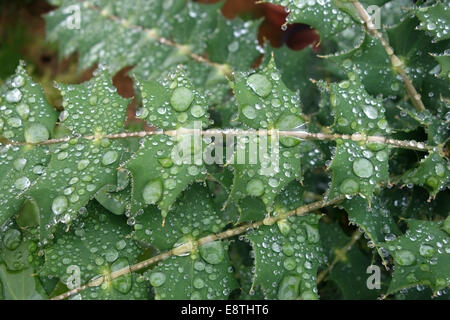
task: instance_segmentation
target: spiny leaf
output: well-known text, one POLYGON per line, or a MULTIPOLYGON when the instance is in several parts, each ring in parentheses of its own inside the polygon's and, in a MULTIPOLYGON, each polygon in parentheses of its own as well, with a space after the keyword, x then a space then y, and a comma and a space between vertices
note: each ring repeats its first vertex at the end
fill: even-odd
POLYGON ((316 277, 318 266, 323 262, 323 254, 321 250, 319 233, 317 224, 320 217, 313 215, 299 217, 295 216, 282 220, 271 226, 262 226, 248 235, 255 252, 255 272, 254 285, 261 285, 267 298, 272 299, 290 300, 299 298, 307 300, 312 299, 317 299, 316 277))
POLYGON ((210 103, 219 103, 228 93, 228 86, 222 70, 218 70, 210 65, 192 58, 190 52, 201 56, 209 46, 209 39, 214 43, 221 42, 219 46, 228 50, 230 55, 214 55, 213 61, 230 64, 235 70, 247 69, 258 55, 255 29, 259 23, 251 22, 244 23, 239 18, 226 23, 220 15, 220 8, 224 2, 208 5, 186 0, 164 1, 120 0, 92 1, 87 5, 81 5, 77 0, 65 0, 60 8, 51 12, 45 16, 47 24, 47 38, 58 42, 60 55, 65 56, 75 51, 80 53, 79 69, 85 69, 97 62, 105 65, 113 74, 127 66, 135 66, 133 72, 142 79, 158 79, 179 63, 186 64, 187 72, 196 85, 200 86, 210 98, 210 103), (81 22, 79 28, 73 26, 73 5, 80 10, 81 22), (245 53, 247 59, 242 59, 241 53, 245 53), (241 32, 235 33, 236 28, 241 32), (238 53, 240 58, 236 58, 238 53))
MULTIPOLYGON (((40 87, 33 83, 31 78, 27 75, 22 62, 17 68, 16 72, 5 84, 0 90, 0 135, 10 141, 19 142, 34 143, 49 139, 54 127, 57 116, 55 110, 50 107, 40 87)), ((2 143, 0 145, 0 178, 2 182, 0 189, 0 226, 16 212, 23 202, 23 198, 18 198, 19 194, 26 190, 42 173, 49 159, 48 148, 39 146, 27 145, 22 146, 2 143)))
POLYGON ((125 165, 124 167, 130 171, 133 181, 132 187, 133 191, 131 207, 131 213, 136 214, 144 207, 150 204, 158 204, 162 214, 165 216, 180 193, 193 181, 201 180, 205 177, 206 169, 203 164, 203 141, 201 135, 183 132, 184 128, 189 128, 201 130, 208 125, 208 117, 205 100, 185 77, 180 69, 177 73, 173 73, 166 81, 159 83, 155 81, 143 82, 141 87, 145 113, 152 124, 164 129, 180 129, 175 137, 164 135, 156 135, 145 140, 139 149, 125 165))
MULTIPOLYGON (((40 276, 48 276, 59 277, 63 283, 73 288, 86 283, 99 275, 105 276, 112 272, 125 268, 136 261, 142 250, 127 236, 131 230, 127 225, 122 217, 114 216, 94 202, 90 202, 84 213, 69 232, 60 232, 55 240, 44 248, 45 262, 40 272, 40 276)), ((81 292, 79 297, 83 299, 147 299, 147 285, 135 274, 129 273, 113 280, 105 279, 101 286, 89 288, 81 292)))
POLYGON ((381 195, 374 196, 369 204, 367 200, 358 196, 350 200, 346 200, 343 205, 348 214, 350 222, 356 224, 363 229, 366 234, 376 246, 379 246, 381 242, 387 241, 394 238, 400 234, 400 231, 389 209, 387 207, 382 193, 381 195))
POLYGON ((432 33, 434 37, 434 41, 438 41, 450 39, 449 25, 450 25, 450 3, 444 3, 440 1, 431 6, 417 8, 414 12, 415 14, 421 22, 419 26, 419 29, 432 33))
POLYGON ((238 18, 230 21, 219 14, 217 28, 207 42, 209 58, 215 62, 230 64, 236 70, 248 70, 261 52, 257 49, 257 39, 255 38, 261 21, 253 21, 255 20, 244 21, 238 18))
POLYGON ((423 102, 428 109, 433 109, 437 103, 441 96, 446 97, 450 97, 450 91, 447 80, 435 77, 436 69, 436 61, 430 54, 438 52, 444 52, 449 46, 450 40, 444 40, 437 43, 432 43, 432 39, 423 31, 416 29, 418 22, 417 18, 406 17, 400 24, 386 30, 389 38, 389 42, 395 53, 405 65, 409 67, 406 71, 409 77, 420 94, 423 102))
POLYGON ((121 141, 103 138, 104 135, 122 132, 127 105, 127 100, 120 97, 111 83, 108 73, 103 72, 88 82, 78 85, 61 86, 65 110, 60 115, 61 124, 71 130, 73 135, 93 135, 95 139, 74 138, 67 142, 51 146, 52 157, 44 173, 26 193, 26 197, 31 197, 37 204, 40 214, 41 240, 46 239, 51 232, 54 224, 60 222, 69 223, 77 216, 78 212, 101 187, 108 184, 115 185, 117 174, 116 169, 125 147, 121 141))
POLYGON ((450 182, 450 165, 449 161, 442 157, 436 152, 432 152, 420 162, 418 167, 410 170, 403 175, 402 180, 405 183, 409 183, 422 186, 429 191, 430 196, 434 198, 439 191, 449 186, 450 182))
POLYGON ((360 77, 363 84, 368 93, 373 95, 382 94, 386 96, 391 95, 398 95, 403 91, 401 83, 397 78, 397 76, 393 69, 389 58, 380 40, 366 33, 363 42, 357 47, 347 52, 334 54, 334 55, 325 56, 326 59, 337 64, 348 72, 356 71, 360 77))
POLYGON ((384 247, 394 257, 395 269, 392 281, 389 287, 388 294, 393 293, 402 289, 418 285, 425 285, 431 287, 434 292, 442 289, 446 287, 450 284, 450 275, 448 267, 450 263, 450 255, 448 246, 449 238, 448 228, 443 223, 409 219, 408 222, 409 228, 404 236, 398 238, 393 241, 385 243, 384 247))
POLYGON ((162 219, 161 215, 157 214, 154 207, 147 208, 144 213, 136 218, 135 231, 135 239, 151 244, 159 250, 164 251, 190 243, 194 248, 190 253, 172 257, 162 262, 148 274, 150 282, 155 289, 155 299, 225 299, 231 291, 236 287, 236 283, 230 271, 230 264, 227 253, 228 245, 224 242, 219 241, 209 242, 197 248, 195 240, 210 233, 216 233, 222 229, 225 223, 214 209, 210 194, 205 187, 195 184, 187 190, 176 204, 173 210, 166 218, 164 228, 161 227, 162 219))
POLYGON ((338 256, 340 259, 329 272, 326 278, 327 283, 334 282, 338 287, 344 299, 354 300, 376 299, 385 290, 377 289, 372 290, 368 289, 366 280, 369 275, 366 271, 368 266, 372 264, 371 258, 363 253, 359 248, 357 243, 346 251, 344 251, 345 246, 350 242, 351 238, 345 234, 338 224, 319 223, 319 229, 322 243, 324 248, 324 252, 327 256, 329 264, 338 256))
POLYGON ((440 72, 438 76, 444 79, 450 79, 450 54, 446 54, 445 53, 441 54, 432 54, 433 58, 440 64, 440 72))
MULTIPOLYGON (((328 196, 333 197, 339 194, 359 194, 370 200, 376 184, 388 180, 388 168, 389 148, 383 144, 371 143, 360 143, 352 141, 345 141, 338 139, 335 154, 330 166, 332 173, 332 182, 328 196)), ((334 109, 335 117, 333 128, 340 133, 351 134, 356 132, 364 134, 387 133, 387 122, 384 116, 385 110, 381 103, 380 99, 375 99, 368 95, 355 73, 349 73, 349 80, 345 80, 339 83, 331 83, 330 88, 330 103, 334 109)))
POLYGON ((208 190, 204 187, 198 184, 192 184, 181 196, 179 200, 175 203, 173 208, 165 220, 165 226, 161 227, 163 218, 157 213, 157 209, 153 206, 146 208, 144 213, 136 217, 135 232, 135 238, 140 241, 150 244, 160 250, 165 251, 170 249, 183 238, 197 239, 208 234, 219 232, 225 225, 220 216, 213 207, 212 198, 208 190))
MULTIPOLYGON (((235 155, 228 162, 233 164, 235 176, 230 196, 231 200, 237 202, 246 196, 255 197, 260 197, 270 212, 275 197, 281 189, 293 180, 300 178, 300 162, 298 140, 288 137, 282 137, 278 140, 277 136, 260 135, 256 132, 244 137, 238 135, 235 155)), ((288 130, 298 128, 305 123, 301 115, 299 97, 288 89, 283 83, 272 59, 264 69, 246 76, 238 74, 235 86, 235 92, 239 108, 239 121, 252 128, 288 130)))
POLYGON ((351 3, 347 3, 343 1, 337 0, 265 0, 263 1, 284 6, 289 10, 289 14, 287 18, 287 23, 302 23, 307 24, 318 30, 321 37, 326 38, 331 38, 336 34, 348 28, 356 25, 359 20, 356 15, 351 3))
POLYGON ((0 292, 0 297, 6 300, 42 300, 48 298, 37 277, 36 276, 32 267, 16 272, 7 270, 6 266, 0 263, 0 291, 4 291, 2 296, 0 292))

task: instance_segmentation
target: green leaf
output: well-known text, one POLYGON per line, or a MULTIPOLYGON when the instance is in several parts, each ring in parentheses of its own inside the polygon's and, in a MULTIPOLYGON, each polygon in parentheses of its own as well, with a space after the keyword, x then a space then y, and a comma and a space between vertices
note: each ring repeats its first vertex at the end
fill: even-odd
POLYGON ((190 183, 205 179, 206 169, 203 164, 203 153, 204 147, 202 137, 199 133, 189 133, 182 131, 187 128, 201 130, 208 125, 209 121, 204 98, 185 77, 181 70, 170 75, 168 79, 160 83, 155 81, 143 82, 141 87, 145 112, 151 124, 163 129, 180 129, 175 136, 161 134, 145 139, 140 148, 124 166, 131 174, 133 180, 132 191, 131 213, 136 214, 149 204, 157 204, 161 211, 162 215, 166 216, 172 205, 178 196, 190 183))
POLYGON ((101 187, 108 184, 116 184, 117 174, 116 170, 126 145, 118 140, 104 138, 103 136, 122 132, 128 100, 121 98, 112 85, 108 73, 103 72, 89 81, 79 85, 61 85, 64 110, 60 116, 60 122, 67 128, 71 130, 73 135, 92 135, 94 139, 75 138, 60 144, 53 145, 51 149, 52 157, 44 173, 26 193, 26 196, 34 199, 40 212, 41 240, 46 239, 51 232, 54 224, 60 222, 69 223, 77 216, 78 212, 101 187))
MULTIPOLYGON (((396 236, 400 235, 400 231, 392 216, 390 208, 388 208, 387 203, 390 200, 382 194, 373 197, 370 203, 365 199, 358 196, 350 200, 346 200, 343 205, 348 214, 348 217, 351 223, 357 224, 361 228, 362 228, 371 241, 378 247, 380 243, 396 237, 396 236)), ((389 193, 389 190, 384 191, 389 193)))
POLYGON ((290 300, 299 298, 307 300, 317 298, 316 278, 318 266, 323 262, 323 253, 321 249, 319 232, 317 224, 320 217, 313 215, 299 217, 295 216, 282 220, 271 226, 263 226, 247 235, 251 242, 255 253, 255 271, 254 286, 261 285, 268 299, 290 300))
POLYGON ((165 220, 164 227, 161 227, 163 218, 156 211, 154 207, 150 207, 141 215, 136 217, 135 232, 136 239, 150 244, 160 250, 165 251, 183 245, 190 244, 193 250, 189 253, 169 258, 158 264, 149 274, 149 281, 155 289, 155 299, 225 299, 236 286, 236 281, 233 276, 227 252, 228 246, 226 242, 217 241, 206 243, 198 248, 196 240, 205 235, 218 232, 223 228, 225 223, 214 209, 211 197, 207 189, 195 183, 188 189, 176 203, 172 211, 165 220))
MULTIPOLYGON (((348 28, 356 25, 355 18, 357 17, 351 3, 347 3, 339 0, 320 0, 316 1, 300 0, 265 0, 263 1, 284 6, 289 10, 289 14, 287 18, 287 23, 300 23, 307 24, 318 30, 319 33, 322 38, 329 38, 342 31, 348 28)), ((356 21, 359 22, 359 18, 356 21)))
POLYGON ((146 208, 144 213, 136 217, 135 232, 135 239, 150 244, 158 249, 162 251, 170 250, 180 239, 185 238, 197 239, 208 234, 219 232, 225 225, 220 216, 214 208, 211 195, 206 188, 198 184, 194 184, 184 191, 165 220, 164 228, 162 226, 163 218, 157 212, 158 210, 153 206, 146 208))
POLYGON ((0 292, 3 291, 3 298, 6 300, 40 300, 47 299, 47 296, 39 281, 38 277, 34 273, 34 269, 30 267, 20 271, 9 271, 4 264, 0 264, 0 292))
POLYGON ((448 247, 449 235, 450 234, 441 229, 444 223, 407 219, 409 227, 405 235, 394 240, 385 243, 384 247, 393 257, 395 265, 395 269, 392 281, 389 287, 388 295, 403 289, 418 285, 425 285, 430 287, 434 292, 446 288, 450 283, 450 275, 448 266, 450 263, 450 255, 448 247))
MULTIPOLYGON (((329 197, 334 197, 340 194, 352 195, 359 194, 370 200, 376 184, 383 182, 388 180, 388 168, 389 148, 383 144, 346 141, 338 139, 335 154, 330 166, 332 173, 332 182, 329 192, 329 197)), ((355 73, 349 73, 349 80, 330 84, 330 102, 334 110, 335 116, 333 127, 336 132, 346 134, 358 133, 365 134, 381 134, 388 131, 387 124, 384 114, 385 110, 380 100, 369 96, 355 73)))
POLYGON ((387 30, 389 42, 395 53, 407 68, 406 69, 407 74, 420 94, 423 102, 427 108, 433 110, 437 104, 441 96, 446 97, 450 97, 450 91, 447 79, 436 78, 436 61, 431 54, 438 52, 443 52, 449 47, 450 41, 444 40, 437 43, 433 43, 431 38, 423 31, 416 29, 418 22, 417 18, 406 17, 401 23, 387 30))
MULTIPOLYGON (((6 81, 5 85, 0 88, 0 102, 1 106, 0 121, 0 135, 9 141, 33 143, 49 139, 55 125, 57 114, 48 103, 40 87, 36 85, 26 73, 22 62, 17 68, 16 73, 6 81)), ((23 202, 19 195, 29 188, 42 173, 49 159, 48 149, 42 146, 24 145, 13 145, 1 141, 0 146, 0 178, 3 183, 0 187, 0 225, 17 212, 23 202)))
POLYGON ((432 54, 433 58, 440 64, 440 72, 438 76, 444 79, 450 79, 450 54, 446 54, 445 53, 441 54, 432 54))
POLYGON ((248 70, 252 65, 260 54, 260 52, 257 48, 257 40, 255 36, 258 32, 261 21, 253 21, 255 20, 244 21, 238 18, 231 20, 227 19, 221 15, 219 15, 217 28, 207 42, 209 58, 215 62, 230 64, 236 70, 248 70))
MULTIPOLYGON (((131 231, 122 217, 113 215, 94 202, 90 202, 84 213, 77 222, 72 225, 70 231, 66 232, 60 231, 54 241, 50 243, 44 248, 45 262, 40 272, 40 276, 48 276, 57 277, 68 286, 74 288, 87 282, 98 276, 106 276, 112 272, 128 267, 135 263, 142 250, 127 236, 131 231)), ((147 299, 147 285, 135 274, 128 273, 120 277, 112 280, 106 279, 99 287, 91 287, 81 292, 77 298, 86 299, 147 299)))
POLYGON ((423 187, 429 191, 430 197, 434 198, 439 191, 450 185, 450 165, 447 159, 443 158, 436 152, 432 152, 427 156, 421 160, 417 168, 412 169, 406 172, 402 177, 402 181, 407 184, 415 184, 423 187))
MULTIPOLYGON (((283 187, 295 179, 299 179, 301 162, 299 155, 298 139, 287 137, 278 137, 272 133, 270 137, 263 132, 259 135, 257 131, 253 131, 245 136, 238 136, 235 154, 227 163, 233 164, 234 174, 234 181, 230 196, 231 201, 237 202, 244 197, 260 197, 270 213, 274 199, 283 187)), ((254 129, 260 128, 267 129, 291 130, 297 129, 304 124, 300 109, 300 103, 298 95, 289 90, 280 79, 280 74, 277 72, 273 58, 264 69, 246 76, 238 74, 235 85, 235 92, 239 108, 239 121, 254 129)))
POLYGON ((450 7, 449 3, 442 3, 440 1, 431 6, 417 8, 414 12, 417 17, 421 22, 418 29, 430 32, 434 37, 434 41, 438 41, 450 39, 450 34, 448 30, 448 27, 450 23, 450 7))
POLYGON ((399 95, 403 90, 401 82, 394 71, 389 58, 380 40, 366 33, 363 42, 357 47, 347 52, 330 55, 323 57, 341 67, 348 72, 354 71, 358 73, 365 88, 369 94, 376 95, 381 93, 386 96, 391 95, 399 95))
POLYGON ((366 279, 371 275, 367 273, 367 267, 373 264, 372 258, 361 251, 357 243, 346 251, 343 250, 348 243, 350 242, 351 238, 345 234, 338 224, 319 223, 320 234, 325 253, 328 259, 328 266, 337 256, 341 258, 332 268, 329 272, 326 278, 326 283, 333 282, 336 284, 343 299, 356 300, 364 300, 375 299, 385 292, 384 288, 370 290, 367 286, 366 279))

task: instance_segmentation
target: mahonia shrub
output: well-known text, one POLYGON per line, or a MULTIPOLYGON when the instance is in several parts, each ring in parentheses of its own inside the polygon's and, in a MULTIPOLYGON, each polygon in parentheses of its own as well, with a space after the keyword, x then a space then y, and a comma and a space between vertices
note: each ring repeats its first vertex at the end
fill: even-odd
POLYGON ((285 7, 288 23, 308 24, 320 34, 320 44, 297 51, 258 43, 257 35, 261 19, 224 19, 220 10, 224 3, 206 4, 185 0, 52 0, 55 9, 45 16, 48 40, 57 43, 61 57, 77 52, 80 71, 98 65, 92 79, 79 85, 57 84, 62 97, 63 111, 51 106, 22 63, 0 89, 0 297, 6 299, 416 299, 449 298, 450 272, 449 162, 450 6, 449 1, 369 0, 264 0, 285 7), (138 107, 136 117, 144 126, 142 130, 124 124, 131 99, 120 97, 112 83, 112 75, 129 66, 138 107), (260 145, 267 149, 255 158, 260 145))

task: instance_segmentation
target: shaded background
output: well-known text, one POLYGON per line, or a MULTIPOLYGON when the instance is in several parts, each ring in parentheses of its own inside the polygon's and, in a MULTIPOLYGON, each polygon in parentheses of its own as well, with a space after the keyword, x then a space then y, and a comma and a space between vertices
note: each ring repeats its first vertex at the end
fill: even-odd
MULTIPOLYGON (((20 60, 24 60, 27 64, 28 71, 36 82, 42 86, 49 101, 57 109, 61 109, 61 98, 58 90, 53 88, 54 81, 65 83, 77 83, 85 81, 91 78, 96 66, 81 73, 77 72, 77 53, 66 58, 60 59, 55 45, 46 41, 45 36, 45 22, 42 15, 55 9, 44 0, 0 0, 0 85, 6 77, 13 73, 20 60)), ((294 50, 299 50, 311 44, 318 50, 319 36, 309 26, 298 24, 286 26, 284 32, 281 27, 285 23, 286 13, 283 7, 267 4, 256 4, 254 0, 226 0, 222 10, 224 16, 230 19, 239 16, 244 19, 252 19, 259 18, 263 19, 259 31, 258 37, 261 44, 268 40, 273 47, 285 45, 294 50)), ((131 98, 134 94, 132 80, 126 74, 131 67, 124 69, 114 77, 113 82, 122 96, 131 98)), ((203 3, 215 3, 219 0, 197 0, 203 3)), ((134 108, 131 106, 129 115, 134 114, 134 108)))

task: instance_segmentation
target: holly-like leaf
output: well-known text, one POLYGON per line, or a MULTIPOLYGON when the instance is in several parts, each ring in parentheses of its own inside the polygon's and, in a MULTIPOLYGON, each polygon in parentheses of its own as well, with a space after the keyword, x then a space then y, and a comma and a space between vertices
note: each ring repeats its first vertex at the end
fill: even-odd
POLYGON ((417 18, 406 17, 400 24, 386 30, 389 38, 389 42, 395 53, 407 68, 405 69, 409 77, 412 81, 415 87, 421 95, 421 98, 427 109, 434 110, 441 96, 446 97, 450 97, 450 91, 447 80, 436 77, 436 61, 431 54, 443 52, 449 48, 450 40, 442 40, 437 43, 433 43, 431 38, 423 30, 417 30, 418 22, 417 18))
POLYGON ((199 132, 193 134, 184 131, 184 129, 195 129, 200 131, 209 124, 206 102, 203 97, 185 77, 181 69, 162 82, 151 81, 142 83, 141 88, 144 106, 144 114, 150 123, 162 129, 172 130, 177 129, 179 130, 175 136, 161 134, 146 139, 138 150, 124 166, 131 174, 133 180, 132 193, 131 213, 136 214, 146 206, 156 203, 165 217, 180 193, 193 181, 202 180, 205 176, 207 170, 204 166, 203 155, 204 146, 202 136, 199 132))
POLYGON ((319 230, 317 225, 320 217, 313 215, 299 217, 295 216, 282 220, 271 226, 263 226, 254 231, 247 236, 251 241, 255 254, 255 272, 254 285, 260 285, 263 289, 267 298, 272 299, 291 300, 299 298, 307 300, 317 298, 316 278, 318 266, 323 262, 323 254, 320 242, 319 230))
POLYGON ((396 292, 402 289, 418 285, 422 285, 429 286, 435 292, 444 288, 450 284, 450 275, 448 267, 450 263, 450 255, 448 246, 449 240, 449 229, 444 223, 407 219, 409 227, 405 235, 398 238, 392 241, 385 243, 384 247, 393 257, 395 265, 395 269, 392 281, 389 287, 388 294, 396 292))
MULTIPOLYGON (((352 195, 358 193, 370 200, 376 184, 388 180, 388 168, 389 148, 383 144, 338 140, 335 154, 330 166, 332 173, 332 182, 329 192, 330 197, 342 194, 352 195)), ((348 80, 330 84, 330 102, 335 112, 335 120, 333 127, 336 132, 346 134, 358 133, 363 134, 382 134, 388 132, 387 123, 384 114, 385 110, 380 100, 368 95, 356 74, 350 72, 348 80)))
POLYGON ((432 55, 435 60, 440 64, 440 72, 438 76, 444 79, 450 79, 450 54, 446 54, 444 53, 442 54, 434 54, 432 55))
MULTIPOLYGON (((265 132, 255 130, 247 135, 237 137, 236 150, 233 157, 228 162, 233 164, 234 174, 234 181, 230 196, 231 200, 237 202, 244 197, 260 197, 270 213, 274 199, 281 189, 294 179, 299 179, 301 174, 300 170, 301 162, 299 155, 299 140, 289 137, 279 137, 274 132, 270 136, 265 132)), ((235 84, 235 93, 239 108, 239 121, 251 128, 287 130, 297 129, 304 124, 300 109, 300 101, 298 95, 289 90, 280 79, 280 74, 277 72, 273 58, 261 71, 246 75, 238 75, 235 84)))
POLYGON ((407 184, 409 183, 422 186, 429 191, 430 197, 434 198, 439 191, 449 186, 450 184, 450 164, 448 160, 442 157, 436 152, 432 152, 421 160, 417 168, 412 169, 405 173, 402 178, 402 181, 407 184))
POLYGON ((383 193, 373 197, 370 203, 365 199, 358 196, 350 200, 346 200, 343 205, 348 214, 348 217, 350 222, 358 225, 366 234, 373 243, 378 247, 381 242, 387 241, 392 239, 401 234, 400 231, 386 203, 389 199, 387 197, 383 197, 383 193))
POLYGON ((289 13, 287 19, 287 23, 299 23, 308 24, 317 30, 322 38, 331 38, 336 34, 348 28, 355 26, 360 21, 351 3, 339 0, 320 0, 316 1, 300 0, 266 0, 263 2, 268 2, 280 5, 285 6, 289 13))
POLYGON ((9 271, 4 264, 0 263, 0 297, 6 300, 42 300, 48 298, 32 267, 29 267, 20 271, 9 271), (2 291, 3 295, 1 295, 2 291))
POLYGON ((393 69, 389 58, 380 40, 366 33, 363 42, 357 47, 347 52, 326 56, 325 58, 344 68, 347 72, 356 71, 360 77, 363 84, 368 93, 373 95, 382 94, 386 96, 391 95, 400 95, 403 91, 402 85, 393 69), (389 86, 385 84, 390 84, 389 86))
POLYGON ((78 214, 78 212, 101 187, 108 184, 116 185, 117 174, 116 170, 125 147, 121 141, 106 138, 102 136, 123 132, 123 126, 128 101, 120 97, 111 83, 108 73, 103 72, 88 82, 78 85, 64 85, 60 86, 65 110, 60 113, 60 121, 63 126, 71 131, 72 135, 79 136, 93 136, 93 139, 74 138, 66 142, 52 146, 51 151, 52 157, 44 173, 26 193, 26 197, 30 197, 35 201, 40 214, 41 240, 45 240, 52 231, 52 226, 58 222, 70 223, 78 214))
POLYGON ((367 273, 367 268, 372 264, 372 259, 361 251, 357 243, 346 250, 346 247, 351 240, 337 224, 332 224, 320 223, 319 227, 321 239, 329 266, 337 256, 340 260, 333 266, 325 278, 327 282, 334 282, 339 289, 339 292, 344 299, 357 300, 375 299, 385 291, 385 283, 382 288, 370 290, 367 286, 367 278, 371 275, 367 273))
POLYGON ((44 248, 45 262, 40 272, 41 277, 57 277, 71 289, 84 284, 98 276, 106 277, 102 284, 96 287, 90 287, 82 291, 77 298, 86 299, 147 299, 147 286, 145 282, 140 280, 138 275, 129 273, 112 280, 108 279, 107 275, 111 272, 117 271, 128 267, 135 262, 142 251, 136 243, 127 236, 131 231, 123 217, 113 215, 94 202, 90 202, 83 215, 71 228, 69 232, 60 232, 55 240, 44 248))
POLYGON ((174 256, 158 264, 149 274, 150 283, 155 289, 155 299, 226 299, 237 284, 233 276, 227 252, 228 246, 227 242, 216 241, 197 246, 196 240, 203 236, 220 231, 225 223, 214 209, 211 197, 207 189, 197 184, 195 184, 187 190, 176 204, 172 212, 166 217, 164 228, 161 227, 163 219, 156 211, 154 207, 150 207, 141 215, 136 218, 135 233, 135 238, 139 240, 150 244, 160 250, 165 251, 180 246, 189 244, 193 247, 190 253, 174 256))
POLYGON ((438 41, 450 39, 449 24, 450 26, 450 4, 440 1, 431 6, 428 6, 417 8, 414 12, 417 17, 421 22, 418 29, 424 30, 431 33, 434 37, 434 41, 438 41))
POLYGON ((48 149, 43 146, 35 146, 31 144, 49 139, 53 130, 57 116, 56 112, 48 103, 40 87, 36 85, 26 73, 23 62, 17 68, 16 73, 6 81, 5 85, 0 88, 0 134, 3 139, 0 143, 0 178, 2 182, 0 189, 0 225, 17 212, 23 202, 20 196, 42 173, 49 159, 48 149), (30 143, 23 145, 16 145, 12 143, 30 143), (7 141, 3 141, 6 137, 7 141))

